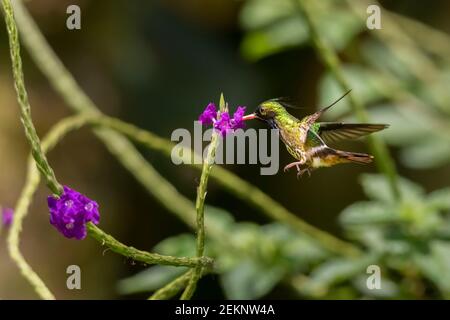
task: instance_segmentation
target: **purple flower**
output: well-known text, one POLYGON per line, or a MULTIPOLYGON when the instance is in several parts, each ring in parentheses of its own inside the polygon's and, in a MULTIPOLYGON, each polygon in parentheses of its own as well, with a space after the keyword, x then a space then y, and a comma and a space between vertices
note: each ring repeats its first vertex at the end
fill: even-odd
POLYGON ((199 120, 202 124, 206 125, 213 124, 216 119, 217 115, 216 107, 214 103, 209 103, 203 112, 199 117, 199 120))
POLYGON ((221 113, 219 121, 218 119, 214 124, 214 128, 223 136, 225 136, 228 132, 232 130, 232 129, 230 121, 230 116, 228 112, 223 112, 225 113, 221 113))
POLYGON ((244 128, 244 124, 243 117, 245 113, 246 107, 239 106, 233 116, 233 117, 230 121, 231 128, 234 130, 240 129, 244 128))
POLYGON ((50 212, 50 223, 67 238, 74 238, 80 240, 85 238, 87 234, 86 225, 87 221, 98 225, 100 217, 97 202, 93 201, 82 194, 64 185, 64 193, 58 198, 51 196, 48 197, 48 205, 50 212))
POLYGON ((13 209, 9 208, 4 208, 2 211, 2 222, 4 226, 9 226, 12 224, 13 220, 14 213, 13 209))
POLYGON ((239 106, 236 111, 233 115, 233 117, 230 117, 230 114, 227 112, 220 113, 220 117, 218 120, 218 112, 216 111, 216 107, 213 103, 209 103, 203 112, 199 117, 199 121, 206 125, 213 124, 213 127, 223 136, 237 129, 244 128, 244 119, 243 119, 246 107, 239 106))

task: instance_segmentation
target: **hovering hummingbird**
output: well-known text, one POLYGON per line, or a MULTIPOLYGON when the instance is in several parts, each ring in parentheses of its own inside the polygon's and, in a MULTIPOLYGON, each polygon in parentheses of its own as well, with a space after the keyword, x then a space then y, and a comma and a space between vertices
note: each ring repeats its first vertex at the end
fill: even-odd
POLYGON ((316 122, 322 114, 346 96, 352 90, 350 90, 330 105, 300 120, 290 114, 278 99, 274 99, 263 102, 259 105, 254 113, 244 116, 243 120, 258 119, 264 121, 272 128, 279 129, 280 138, 286 146, 287 150, 297 161, 290 163, 284 167, 284 171, 296 166, 298 177, 307 172, 309 176, 312 170, 321 167, 329 167, 341 163, 357 163, 366 164, 372 162, 373 156, 368 154, 343 151, 334 149, 328 146, 327 143, 343 139, 354 139, 385 129, 389 125, 383 124, 349 123, 331 122, 316 122))

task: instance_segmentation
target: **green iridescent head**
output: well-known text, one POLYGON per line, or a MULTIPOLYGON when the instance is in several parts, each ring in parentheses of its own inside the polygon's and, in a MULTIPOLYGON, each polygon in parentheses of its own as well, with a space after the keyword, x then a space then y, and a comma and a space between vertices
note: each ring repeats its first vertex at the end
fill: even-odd
POLYGON ((259 105, 255 112, 256 115, 259 119, 267 121, 272 119, 276 117, 277 116, 282 115, 286 113, 286 109, 283 105, 276 101, 272 100, 269 100, 264 102, 259 105))

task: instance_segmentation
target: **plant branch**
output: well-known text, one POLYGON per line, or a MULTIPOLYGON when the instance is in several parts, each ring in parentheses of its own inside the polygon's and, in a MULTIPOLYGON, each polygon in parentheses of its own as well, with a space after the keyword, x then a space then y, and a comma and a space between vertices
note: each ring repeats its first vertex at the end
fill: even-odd
MULTIPOLYGON (((203 166, 199 185, 197 189, 196 205, 197 217, 197 257, 202 257, 204 253, 205 232, 204 219, 204 205, 207 192, 207 187, 209 176, 215 160, 217 146, 218 146, 220 139, 219 133, 215 130, 213 130, 211 141, 206 158, 203 162, 203 166)), ((181 300, 190 300, 196 288, 197 283, 201 276, 202 272, 202 266, 198 265, 194 270, 189 282, 181 297, 181 300)), ((220 113, 221 113, 226 111, 226 105, 223 94, 220 96, 220 113)))
POLYGON ((26 137, 31 147, 31 153, 36 162, 37 167, 44 177, 49 188, 55 194, 62 192, 62 187, 57 181, 53 171, 41 149, 40 140, 32 121, 31 110, 26 89, 22 67, 22 62, 20 54, 20 46, 18 30, 15 22, 13 9, 10 0, 2 0, 2 4, 4 12, 4 16, 9 38, 10 53, 12 62, 13 75, 21 116, 21 120, 25 130, 26 137))
MULTIPOLYGON (((170 299, 179 293, 182 289, 186 287, 190 280, 194 272, 194 269, 190 269, 183 274, 173 280, 169 283, 163 287, 154 292, 147 300, 166 300, 170 299)), ((210 269, 203 268, 201 277, 210 272, 210 269)))
POLYGON ((118 241, 113 237, 105 233, 99 228, 91 223, 87 223, 88 234, 102 244, 108 246, 113 251, 121 255, 132 259, 136 261, 140 261, 149 264, 195 267, 200 266, 200 268, 212 266, 213 260, 207 257, 201 256, 192 258, 184 257, 178 257, 162 255, 139 250, 133 247, 127 246, 118 241))
POLYGON ((170 299, 180 292, 184 288, 186 287, 192 278, 194 273, 194 269, 190 269, 183 274, 172 281, 163 287, 157 290, 154 294, 150 296, 148 300, 166 300, 170 299))

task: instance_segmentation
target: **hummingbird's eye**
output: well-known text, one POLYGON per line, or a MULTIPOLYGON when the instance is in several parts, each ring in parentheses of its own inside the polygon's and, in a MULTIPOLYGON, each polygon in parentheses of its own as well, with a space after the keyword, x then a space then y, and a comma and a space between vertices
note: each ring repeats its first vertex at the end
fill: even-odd
POLYGON ((266 111, 264 107, 262 106, 260 106, 258 112, 259 110, 259 113, 263 115, 265 112, 266 111))

